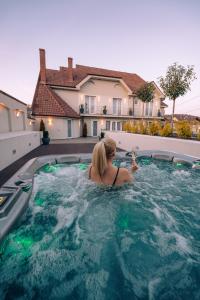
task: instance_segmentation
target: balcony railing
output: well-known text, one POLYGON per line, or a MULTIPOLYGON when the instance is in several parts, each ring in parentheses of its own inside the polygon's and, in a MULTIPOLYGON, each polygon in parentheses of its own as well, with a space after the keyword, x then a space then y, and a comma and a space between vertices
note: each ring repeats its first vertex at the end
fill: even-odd
MULTIPOLYGON (((143 117, 141 113, 137 114, 139 113, 133 112, 132 108, 124 109, 122 106, 120 111, 119 109, 117 112, 118 113, 113 113, 113 108, 111 107, 108 108, 104 106, 101 106, 89 107, 86 105, 81 105, 80 110, 80 114, 85 115, 99 115, 118 116, 127 116, 141 118, 143 117)), ((159 111, 154 115, 148 115, 144 114, 144 118, 150 118, 163 117, 163 113, 160 111, 159 111)))
POLYGON ((124 116, 128 116, 129 114, 129 110, 125 110, 122 108, 115 113, 114 113, 112 108, 108 108, 104 106, 101 106, 89 107, 85 105, 82 105, 80 108, 80 114, 98 115, 103 115, 124 116))

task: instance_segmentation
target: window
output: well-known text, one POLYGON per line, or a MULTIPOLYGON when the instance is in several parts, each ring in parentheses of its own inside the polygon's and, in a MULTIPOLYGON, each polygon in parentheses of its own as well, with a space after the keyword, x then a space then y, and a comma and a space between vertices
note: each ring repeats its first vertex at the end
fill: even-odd
POLYGON ((116 122, 112 122, 112 131, 115 131, 116 129, 116 122))
POLYGON ((121 129, 121 122, 117 122, 117 130, 120 131, 121 129))
POLYGON ((122 99, 120 98, 113 98, 113 114, 116 115, 121 115, 121 103, 122 99))
POLYGON ((138 103, 138 99, 136 97, 134 100, 134 104, 137 105, 138 103))
POLYGON ((153 104, 152 100, 151 102, 145 103, 145 116, 152 116, 153 104))
POLYGON ((95 96, 85 96, 85 112, 88 113, 95 113, 95 96))
POLYGON ((106 130, 110 131, 110 121, 106 121, 106 130))

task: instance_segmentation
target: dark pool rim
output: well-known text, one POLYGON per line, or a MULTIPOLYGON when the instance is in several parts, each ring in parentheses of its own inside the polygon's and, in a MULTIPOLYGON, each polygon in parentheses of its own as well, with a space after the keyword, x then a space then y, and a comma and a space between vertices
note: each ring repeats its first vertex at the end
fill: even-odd
MULTIPOLYGON (((14 225, 17 221, 22 215, 26 209, 28 205, 30 197, 32 193, 32 189, 34 181, 34 174, 46 164, 71 163, 86 163, 91 162, 91 154, 76 154, 72 155, 48 155, 34 158, 30 160, 11 177, 0 189, 0 197, 6 197, 6 201, 2 201, 3 204, 0 207, 0 243, 4 238, 11 230, 14 225)), ((137 157, 139 158, 146 157, 154 159, 169 161, 169 162, 176 163, 186 164, 194 168, 200 168, 200 161, 199 157, 195 157, 176 153, 168 151, 147 150, 145 151, 137 151, 137 157)), ((126 152, 120 152, 116 154, 116 159, 126 160, 130 160, 130 153, 126 152)))

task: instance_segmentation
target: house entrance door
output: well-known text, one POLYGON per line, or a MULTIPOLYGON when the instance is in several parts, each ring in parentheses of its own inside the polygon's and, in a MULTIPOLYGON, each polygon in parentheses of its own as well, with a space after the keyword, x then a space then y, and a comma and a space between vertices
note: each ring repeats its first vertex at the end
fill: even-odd
POLYGON ((93 136, 95 136, 96 138, 97 134, 97 123, 98 125, 97 121, 93 121, 92 130, 93 128, 92 133, 93 131, 93 136))
POLYGON ((71 138, 72 136, 72 120, 68 120, 67 125, 68 123, 68 138, 71 138))

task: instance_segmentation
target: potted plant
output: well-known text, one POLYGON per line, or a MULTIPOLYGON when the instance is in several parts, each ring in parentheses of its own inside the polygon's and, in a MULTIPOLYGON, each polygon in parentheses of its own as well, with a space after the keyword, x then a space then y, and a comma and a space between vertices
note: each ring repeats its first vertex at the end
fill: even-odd
POLYGON ((83 114, 84 112, 84 105, 82 103, 80 106, 80 113, 83 114))
POLYGON ((43 131, 43 138, 42 139, 43 145, 48 145, 50 141, 49 134, 49 132, 47 131, 43 131))
POLYGON ((107 114, 107 110, 106 106, 103 106, 103 114, 107 114))
POLYGON ((105 132, 101 131, 99 138, 99 140, 103 139, 105 136, 105 132))
POLYGON ((129 109, 129 116, 132 116, 133 115, 133 111, 130 107, 129 109))
POLYGON ((161 117, 161 112, 159 108, 158 113, 158 117, 161 117))

